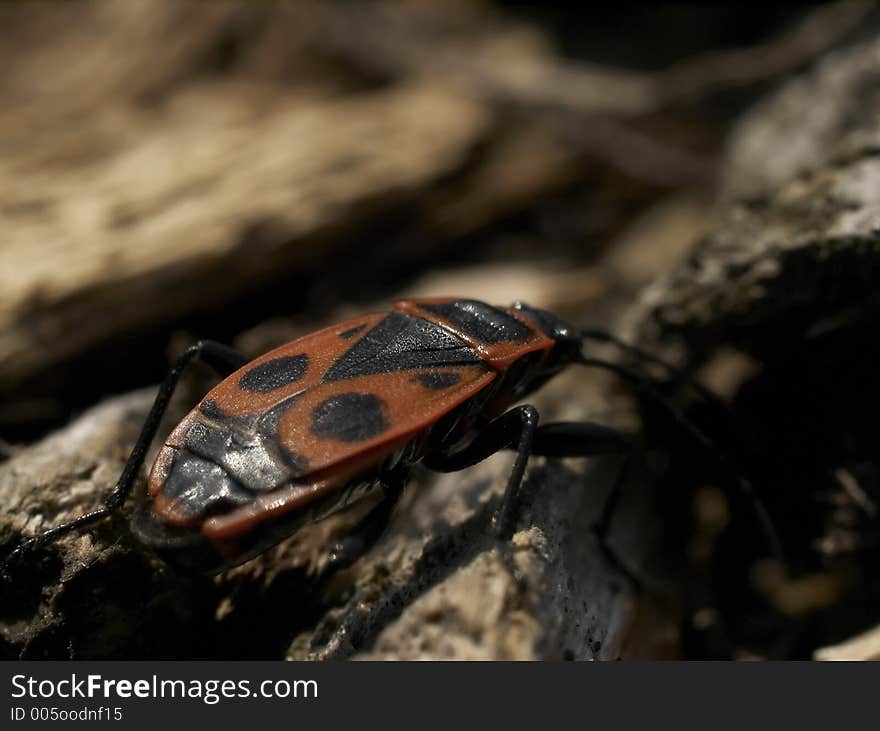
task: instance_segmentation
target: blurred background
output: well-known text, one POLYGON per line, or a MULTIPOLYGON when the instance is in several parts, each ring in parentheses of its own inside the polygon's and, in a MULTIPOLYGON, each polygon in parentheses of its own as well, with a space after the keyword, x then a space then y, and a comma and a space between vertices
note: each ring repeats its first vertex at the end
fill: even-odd
POLYGON ((868 9, 860 4, 754 9, 731 6, 632 4, 577 8, 568 3, 485 2, 481 0, 377 2, 180 2, 176 0, 128 0, 124 2, 0 4, 0 125, 0 223, 0 436, 12 443, 32 440, 100 397, 160 380, 176 338, 208 337, 228 341, 259 324, 307 328, 412 290, 479 295, 497 302, 523 298, 598 322, 604 317, 594 306, 611 293, 625 300, 690 246, 705 225, 726 133, 755 98, 832 47, 858 36, 868 9))
POLYGON ((864 40, 877 14, 872 3, 750 5, 537 3, 472 0, 201 2, 178 0, 0 4, 0 437, 7 455, 54 430, 103 398, 160 381, 173 354, 197 338, 221 339, 254 354, 316 328, 411 293, 467 295, 502 304, 521 299, 589 325, 615 329, 619 313, 657 276, 672 269, 711 226, 717 206, 736 193, 723 165, 731 129, 763 96, 836 49, 864 40))

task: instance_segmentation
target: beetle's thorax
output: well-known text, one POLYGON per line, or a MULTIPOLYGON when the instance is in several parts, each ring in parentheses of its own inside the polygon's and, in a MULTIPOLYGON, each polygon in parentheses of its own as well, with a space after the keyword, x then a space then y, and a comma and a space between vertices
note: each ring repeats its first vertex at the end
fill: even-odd
POLYGON ((433 299, 399 300, 394 303, 395 310, 429 321, 445 329, 470 346, 491 369, 501 372, 508 370, 516 363, 532 353, 545 353, 553 348, 554 342, 531 321, 514 308, 499 308, 474 300, 450 298, 433 298, 433 299))

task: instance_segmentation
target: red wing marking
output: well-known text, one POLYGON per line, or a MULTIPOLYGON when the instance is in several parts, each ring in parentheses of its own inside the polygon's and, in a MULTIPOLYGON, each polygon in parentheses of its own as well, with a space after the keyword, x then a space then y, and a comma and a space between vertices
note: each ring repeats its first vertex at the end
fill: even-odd
POLYGON ((428 387, 421 378, 428 374, 416 370, 356 377, 343 381, 319 384, 311 388, 283 414, 278 425, 278 440, 281 447, 303 457, 309 465, 308 473, 319 471, 390 441, 412 436, 433 424, 447 413, 485 388, 497 376, 494 372, 478 365, 430 371, 430 375, 457 377, 455 384, 441 389, 428 387), (340 410, 335 419, 333 410, 340 410), (347 411, 347 403, 351 403, 351 410, 347 411))

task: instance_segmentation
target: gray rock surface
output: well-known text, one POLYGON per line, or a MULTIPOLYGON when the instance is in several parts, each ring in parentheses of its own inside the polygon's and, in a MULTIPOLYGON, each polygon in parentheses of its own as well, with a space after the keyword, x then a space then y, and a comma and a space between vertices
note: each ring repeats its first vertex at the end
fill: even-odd
POLYGON ((711 341, 805 336, 813 327, 827 326, 853 307, 862 308, 875 300, 880 246, 880 62, 880 44, 874 41, 834 54, 760 104, 736 129, 727 155, 725 197, 711 232, 695 247, 685 263, 669 277, 655 283, 642 298, 642 307, 630 316, 643 342, 669 345, 671 336, 707 340, 699 346, 708 348, 711 341))

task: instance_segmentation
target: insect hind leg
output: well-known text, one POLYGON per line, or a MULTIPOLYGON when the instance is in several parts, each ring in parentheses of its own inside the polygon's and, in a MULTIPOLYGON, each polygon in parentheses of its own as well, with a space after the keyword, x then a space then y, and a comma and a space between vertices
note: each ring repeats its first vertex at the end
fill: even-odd
POLYGON ((150 445, 158 429, 182 374, 188 365, 197 360, 203 361, 222 375, 227 375, 245 364, 248 359, 233 349, 215 341, 203 340, 191 346, 176 359, 162 383, 116 485, 99 508, 47 530, 39 535, 22 541, 7 557, 0 568, 3 575, 7 575, 7 569, 30 551, 52 542, 69 533, 94 524, 115 513, 122 505, 133 487, 150 445))
POLYGON ((369 551, 384 535, 390 523, 393 512, 404 490, 408 475, 408 469, 397 468, 380 478, 384 495, 381 501, 370 510, 360 521, 351 533, 335 545, 328 555, 326 563, 320 571, 319 580, 324 578, 335 572, 350 566, 369 551))

